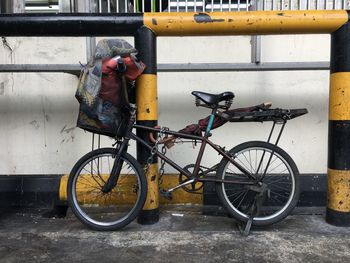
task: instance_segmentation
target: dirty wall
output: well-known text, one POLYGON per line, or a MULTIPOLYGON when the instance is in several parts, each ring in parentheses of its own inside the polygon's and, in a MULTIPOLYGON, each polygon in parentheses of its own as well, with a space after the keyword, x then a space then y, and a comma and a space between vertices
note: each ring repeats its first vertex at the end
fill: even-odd
MULTIPOLYGON (((252 72, 158 73, 159 124, 178 130, 210 114, 207 109, 195 107, 193 97, 190 93, 194 90, 216 93, 231 91, 236 95, 232 107, 248 106, 270 100, 274 107, 292 108, 307 107, 310 113, 300 118, 290 121, 282 138, 280 144, 295 160, 302 173, 326 173, 327 161, 327 140, 329 71, 274 71, 272 72, 252 72)), ((92 135, 75 127, 78 110, 78 104, 74 97, 78 77, 63 73, 0 73, 0 146, 0 174, 63 174, 68 173, 78 158, 92 148, 92 135)), ((158 38, 158 63, 249 63, 251 54, 250 37, 236 37, 158 38)), ((0 64, 41 64, 75 64, 86 61, 85 38, 32 38, 6 38, 8 45, 0 45, 0 64)), ((296 36, 262 36, 262 62, 282 62, 329 61, 329 36, 323 35, 296 36)), ((266 140, 271 124, 251 123, 239 124, 235 122, 214 130, 212 140, 229 148, 248 140, 266 140)), ((168 151, 169 156, 186 165, 195 161, 194 155, 199 149, 190 143, 182 143, 168 151)), ((219 159, 215 152, 209 151, 204 157, 205 164, 215 164, 219 159)), ((110 146, 113 142, 110 138, 101 138, 101 146, 110 146)), ((135 154, 135 145, 131 145, 131 152, 135 154)), ((166 168, 167 172, 171 172, 171 168, 166 168)))

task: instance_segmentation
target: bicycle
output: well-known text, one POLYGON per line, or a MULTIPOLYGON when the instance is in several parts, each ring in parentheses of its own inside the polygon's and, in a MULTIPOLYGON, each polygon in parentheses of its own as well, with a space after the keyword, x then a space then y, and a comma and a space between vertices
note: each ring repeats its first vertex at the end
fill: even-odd
POLYGON ((284 150, 277 146, 287 121, 307 113, 307 109, 270 109, 271 104, 267 103, 243 109, 229 110, 234 96, 233 92, 226 92, 219 94, 210 94, 202 92, 191 92, 196 98, 196 105, 212 109, 204 134, 192 134, 170 130, 169 128, 149 127, 135 124, 136 106, 130 103, 131 116, 125 131, 125 136, 118 138, 113 148, 103 148, 92 151, 83 156, 74 166, 69 177, 67 189, 69 203, 75 216, 85 225, 95 230, 115 230, 123 228, 137 217, 145 202, 147 191, 147 186, 144 170, 134 157, 127 153, 128 145, 130 140, 135 140, 150 151, 149 161, 145 168, 147 172, 151 159, 157 157, 174 168, 180 173, 178 185, 170 189, 160 191, 166 197, 171 199, 171 193, 180 188, 195 193, 199 188, 196 183, 214 182, 219 200, 233 218, 246 224, 246 231, 251 225, 264 226, 277 223, 288 215, 296 205, 299 197, 299 171, 294 161, 284 150), (217 120, 228 122, 241 122, 250 121, 257 122, 272 121, 273 125, 267 141, 251 141, 240 144, 228 151, 223 147, 215 144, 209 140, 213 126, 217 120), (201 146, 195 164, 183 168, 178 164, 170 159, 156 147, 161 144, 172 144, 180 139, 199 142, 201 146), (203 154, 207 145, 213 148, 222 158, 220 162, 209 169, 201 165, 203 154), (133 128, 151 135, 149 141, 143 140, 134 133, 133 128), (276 141, 271 144, 271 139, 277 124, 281 125, 276 141), (211 172, 216 172, 214 177, 211 172))

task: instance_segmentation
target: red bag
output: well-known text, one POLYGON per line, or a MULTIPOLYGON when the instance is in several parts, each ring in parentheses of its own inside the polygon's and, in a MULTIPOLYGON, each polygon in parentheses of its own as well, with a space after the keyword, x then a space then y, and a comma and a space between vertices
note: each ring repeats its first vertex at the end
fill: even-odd
MULTIPOLYGON (((127 69, 127 71, 123 74, 128 81, 132 81, 136 80, 137 77, 141 75, 144 70, 146 66, 143 62, 137 60, 136 57, 131 55, 123 58, 127 69)), ((118 66, 117 64, 117 60, 120 56, 117 56, 110 59, 108 59, 103 62, 102 69, 102 73, 110 75, 115 73, 116 75, 116 70, 118 66)))
POLYGON ((116 71, 116 67, 117 67, 116 61, 113 61, 113 58, 108 60, 103 61, 102 66, 102 70, 101 87, 99 95, 99 97, 106 101, 110 102, 114 105, 119 105, 120 101, 121 88, 122 84, 121 85, 121 80, 116 71))

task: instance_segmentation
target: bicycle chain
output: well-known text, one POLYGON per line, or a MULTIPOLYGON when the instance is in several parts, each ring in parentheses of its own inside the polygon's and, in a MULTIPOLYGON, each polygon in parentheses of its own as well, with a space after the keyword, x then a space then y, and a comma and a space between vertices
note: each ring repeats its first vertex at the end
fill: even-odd
MULTIPOLYGON (((153 158, 156 153, 157 152, 159 143, 163 136, 164 132, 165 131, 170 129, 166 127, 162 127, 159 133, 158 134, 157 139, 153 147, 152 148, 150 153, 151 153, 147 160, 147 165, 145 169, 144 168, 144 173, 147 174, 150 166, 152 164, 153 158)), ((162 158, 161 163, 161 165, 159 171, 159 186, 161 185, 163 181, 163 177, 165 170, 164 171, 165 162, 162 158)), ((164 144, 161 151, 165 156, 166 152, 166 148, 164 144)))
MULTIPOLYGON (((161 186, 163 182, 163 178, 165 171, 164 167, 165 165, 165 160, 161 159, 161 165, 159 171, 159 189, 160 187, 161 186)), ((161 151, 165 156, 167 149, 166 151, 166 147, 164 144, 161 151)))

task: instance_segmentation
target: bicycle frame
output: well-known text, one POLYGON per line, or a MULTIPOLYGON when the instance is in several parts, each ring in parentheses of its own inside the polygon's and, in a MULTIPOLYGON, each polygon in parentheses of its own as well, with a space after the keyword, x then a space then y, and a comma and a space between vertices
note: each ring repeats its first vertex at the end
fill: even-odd
MULTIPOLYGON (((156 128, 135 124, 136 118, 136 107, 131 106, 131 115, 126 130, 126 134, 123 139, 118 141, 116 158, 111 172, 111 176, 108 179, 102 190, 105 192, 109 191, 114 187, 118 180, 118 176, 121 170, 122 164, 120 160, 122 154, 127 151, 129 140, 132 139, 138 142, 151 151, 153 147, 153 145, 142 139, 132 132, 133 129, 139 129, 151 133, 156 132, 174 136, 180 138, 193 140, 201 142, 201 147, 197 157, 193 173, 191 173, 181 167, 163 154, 157 150, 154 154, 163 160, 182 174, 183 174, 189 178, 188 180, 174 188, 170 189, 172 191, 184 185, 195 182, 212 182, 249 185, 253 185, 258 183, 258 174, 252 174, 234 160, 230 154, 223 148, 213 143, 209 140, 211 127, 212 127, 214 116, 221 116, 231 122, 258 121, 258 122, 269 121, 273 121, 274 123, 267 142, 270 142, 276 123, 281 123, 282 126, 274 145, 277 145, 286 123, 288 119, 292 119, 307 113, 307 109, 293 109, 291 110, 277 109, 258 111, 252 113, 248 112, 240 112, 229 118, 221 112, 216 111, 219 107, 217 104, 217 107, 212 109, 208 126, 204 136, 199 136, 168 130, 161 130, 160 128, 156 128), (247 182, 228 180, 213 178, 205 178, 199 176, 200 165, 207 143, 216 151, 236 167, 240 171, 253 181, 247 182)), ((271 153, 268 163, 270 163, 272 157, 271 153)), ((261 106, 266 104, 262 104, 255 107, 261 108, 261 106)), ((263 174, 264 178, 268 164, 263 174)))
MULTIPOLYGON (((232 158, 224 149, 210 141, 207 136, 197 136, 174 131, 170 130, 162 131, 163 135, 164 134, 172 135, 179 138, 194 140, 201 142, 201 146, 197 157, 193 173, 190 173, 186 170, 185 170, 173 161, 157 150, 155 154, 157 156, 163 160, 175 169, 189 178, 193 178, 197 181, 202 182, 206 182, 210 181, 215 182, 237 184, 242 184, 251 185, 255 183, 251 182, 246 182, 229 180, 225 180, 213 178, 201 178, 198 174, 203 155, 207 144, 208 144, 221 155, 228 160, 234 165, 243 173, 253 180, 257 179, 243 167, 232 158)), ((129 132, 128 137, 138 142, 151 151, 152 146, 144 140, 140 138, 132 132, 129 132)), ((153 132, 161 132, 161 128, 153 128, 146 126, 141 125, 133 124, 133 128, 144 130, 150 133, 153 132)))

